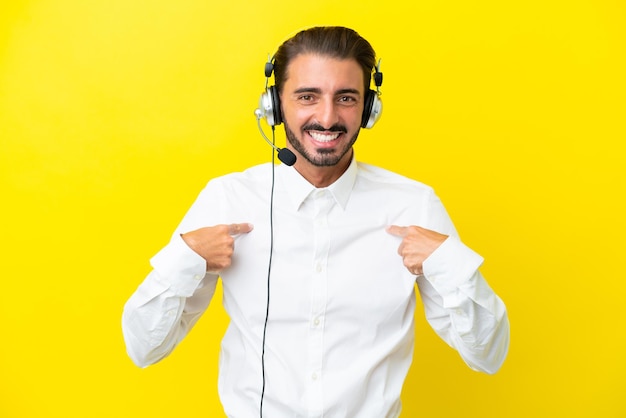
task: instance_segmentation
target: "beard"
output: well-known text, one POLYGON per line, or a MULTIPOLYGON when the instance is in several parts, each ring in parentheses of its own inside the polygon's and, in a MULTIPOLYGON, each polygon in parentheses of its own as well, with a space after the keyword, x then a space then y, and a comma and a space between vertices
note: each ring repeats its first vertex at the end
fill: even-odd
MULTIPOLYGON (((298 153, 306 160, 313 165, 319 167, 328 167, 337 165, 346 154, 351 151, 352 147, 356 141, 359 133, 358 130, 342 149, 332 148, 322 148, 315 150, 314 154, 306 150, 306 148, 284 120, 286 137, 289 142, 298 153)), ((311 130, 338 132, 347 133, 347 129, 341 125, 332 126, 329 130, 317 125, 307 125, 302 128, 302 131, 311 130)))

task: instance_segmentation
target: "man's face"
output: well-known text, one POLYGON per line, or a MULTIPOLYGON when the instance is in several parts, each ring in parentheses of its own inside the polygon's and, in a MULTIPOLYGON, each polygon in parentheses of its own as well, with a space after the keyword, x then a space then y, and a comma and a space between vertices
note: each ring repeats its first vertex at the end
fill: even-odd
POLYGON ((351 149, 359 133, 364 103, 364 83, 362 69, 354 59, 343 60, 314 54, 302 54, 293 59, 287 68, 287 78, 283 86, 281 101, 286 134, 290 147, 309 163, 317 167, 329 167, 351 159, 351 149))

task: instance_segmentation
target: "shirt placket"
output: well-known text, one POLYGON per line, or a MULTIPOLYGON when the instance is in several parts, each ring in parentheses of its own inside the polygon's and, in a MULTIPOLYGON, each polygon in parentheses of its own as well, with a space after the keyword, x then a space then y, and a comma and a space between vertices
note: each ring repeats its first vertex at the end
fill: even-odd
POLYGON ((313 220, 314 224, 314 253, 312 278, 311 307, 309 321, 308 345, 309 349, 309 363, 308 367, 310 387, 309 408, 310 416, 321 416, 323 409, 323 343, 327 295, 328 259, 330 248, 330 230, 328 217, 334 201, 328 190, 317 190, 314 194, 315 215, 313 220))

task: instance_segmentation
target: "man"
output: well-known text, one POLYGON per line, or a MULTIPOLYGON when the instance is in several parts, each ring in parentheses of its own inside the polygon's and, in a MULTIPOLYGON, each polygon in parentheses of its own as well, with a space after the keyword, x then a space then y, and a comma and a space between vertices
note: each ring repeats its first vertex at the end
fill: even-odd
POLYGON ((429 323, 445 342, 454 347, 472 369, 495 374, 507 355, 510 327, 503 302, 494 294, 478 270, 483 259, 460 241, 442 204, 430 187, 393 173, 355 161, 353 146, 369 115, 365 110, 371 74, 375 67, 375 54, 369 43, 352 30, 340 27, 319 27, 302 31, 279 47, 273 62, 278 123, 284 122, 288 148, 296 155, 294 166, 266 164, 211 180, 187 213, 168 244, 151 261, 153 270, 126 304, 123 316, 123 329, 129 355, 138 366, 147 366, 167 356, 199 319, 212 298, 218 278, 222 278, 224 306, 230 318, 220 354, 219 393, 226 415, 236 417, 268 416, 398 417, 401 409, 400 392, 411 362, 414 344, 415 287, 419 290, 429 323))

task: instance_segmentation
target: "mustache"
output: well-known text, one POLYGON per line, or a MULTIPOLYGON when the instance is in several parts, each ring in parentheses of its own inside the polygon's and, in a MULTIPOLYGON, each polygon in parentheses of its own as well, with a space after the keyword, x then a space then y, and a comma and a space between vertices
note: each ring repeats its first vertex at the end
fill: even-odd
POLYGON ((306 125, 301 129, 306 130, 319 131, 336 132, 347 133, 347 129, 344 125, 338 124, 333 125, 329 128, 325 128, 319 124, 313 123, 311 124, 306 125))

